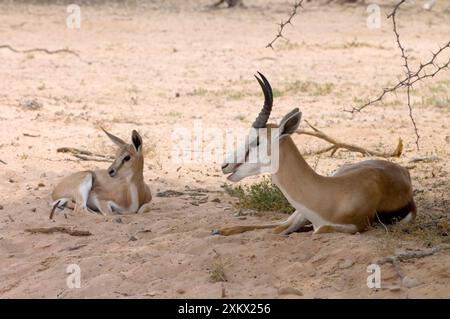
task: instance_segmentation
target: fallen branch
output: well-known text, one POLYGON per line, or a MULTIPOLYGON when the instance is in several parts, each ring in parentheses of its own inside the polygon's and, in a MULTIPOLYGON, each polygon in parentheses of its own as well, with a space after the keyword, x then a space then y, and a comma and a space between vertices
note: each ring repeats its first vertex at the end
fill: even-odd
POLYGON ((91 62, 83 60, 78 53, 72 50, 65 48, 63 49, 51 50, 44 48, 36 48, 21 50, 15 48, 10 45, 6 44, 4 45, 0 45, 0 49, 7 49, 15 53, 29 53, 38 52, 45 53, 50 55, 57 54, 69 54, 74 56, 81 60, 83 62, 88 63, 86 64, 91 64, 91 62))
POLYGON ((71 236, 88 236, 93 235, 88 231, 80 230, 65 228, 67 227, 51 227, 47 228, 37 228, 25 229, 26 232, 29 232, 33 234, 40 233, 46 234, 61 233, 65 233, 70 235, 71 236))
POLYGON ((23 136, 27 137, 31 137, 35 138, 40 137, 40 135, 36 135, 28 133, 23 133, 23 136))
POLYGON ((446 245, 444 244, 427 249, 423 250, 419 250, 401 253, 395 255, 384 257, 374 262, 379 265, 384 265, 382 264, 390 263, 394 266, 395 270, 402 280, 404 276, 400 269, 400 263, 411 259, 420 258, 426 257, 445 250, 450 250, 450 245, 446 245))
POLYGON ((5 164, 3 165, 7 165, 8 164, 4 161, 0 159, 0 163, 5 164))
POLYGON ((299 0, 294 3, 294 4, 290 15, 286 21, 281 20, 278 31, 276 35, 273 40, 266 45, 266 48, 272 48, 273 50, 273 44, 280 38, 285 38, 283 34, 282 33, 286 25, 291 24, 292 26, 292 20, 297 13, 298 8, 302 8, 302 6, 303 0, 299 0))
POLYGON ((339 141, 335 138, 331 137, 315 127, 305 120, 308 125, 313 131, 299 129, 295 132, 298 134, 313 136, 324 140, 333 145, 331 145, 319 150, 312 153, 313 154, 321 154, 326 152, 331 151, 330 156, 333 156, 339 148, 350 150, 348 151, 360 153, 364 155, 374 156, 386 158, 395 157, 399 157, 402 153, 403 147, 403 143, 400 137, 396 148, 393 152, 387 153, 371 150, 355 145, 339 141))
POLYGON ((68 147, 57 148, 57 153, 69 153, 78 158, 82 160, 89 161, 106 162, 110 162, 114 161, 114 157, 106 155, 101 154, 97 154, 86 150, 84 150, 68 147))

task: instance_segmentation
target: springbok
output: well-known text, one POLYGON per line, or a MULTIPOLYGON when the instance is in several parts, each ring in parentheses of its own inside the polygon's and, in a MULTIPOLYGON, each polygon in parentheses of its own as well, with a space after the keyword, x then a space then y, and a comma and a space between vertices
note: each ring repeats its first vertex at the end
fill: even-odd
POLYGON ((144 159, 142 145, 142 139, 137 131, 133 130, 131 139, 132 143, 128 144, 121 139, 111 134, 102 128, 105 133, 118 148, 114 161, 107 170, 81 171, 65 177, 55 188, 52 194, 53 206, 52 216, 56 207, 62 208, 66 206, 78 212, 82 211, 87 212, 98 212, 107 216, 116 213, 122 214, 133 213, 142 213, 149 210, 152 197, 149 187, 145 184, 143 176, 144 159))
POLYGON ((213 234, 230 235, 263 228, 275 228, 274 233, 289 234, 312 224, 315 233, 333 232, 356 233, 364 230, 377 218, 380 222, 389 223, 396 219, 406 222, 414 221, 416 214, 416 206, 414 201, 411 180, 408 170, 394 163, 382 160, 368 160, 353 164, 344 165, 333 176, 321 176, 310 167, 299 152, 290 135, 296 131, 300 123, 301 113, 297 107, 283 117, 279 125, 267 124, 272 109, 273 99, 271 86, 265 77, 258 72, 261 78, 256 77, 263 91, 265 98, 264 106, 252 126, 256 131, 265 127, 267 139, 272 139, 266 144, 259 143, 264 136, 259 132, 245 144, 227 156, 222 166, 223 174, 230 174, 227 179, 235 183, 248 176, 261 174, 263 165, 259 159, 252 163, 246 160, 251 152, 258 154, 274 149, 274 145, 278 142, 278 170, 270 172, 272 180, 279 188, 296 211, 285 221, 271 224, 231 227, 213 231, 213 234), (275 129, 276 134, 270 134, 275 129))

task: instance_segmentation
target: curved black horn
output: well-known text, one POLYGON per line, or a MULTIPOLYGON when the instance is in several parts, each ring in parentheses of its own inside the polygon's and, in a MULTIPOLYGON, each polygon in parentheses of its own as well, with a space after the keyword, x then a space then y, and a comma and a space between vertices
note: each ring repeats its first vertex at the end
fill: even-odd
POLYGON ((265 101, 262 109, 252 125, 255 128, 264 128, 270 116, 273 104, 273 98, 272 89, 268 81, 262 73, 257 72, 261 78, 261 79, 254 75, 260 85, 264 94, 265 101))

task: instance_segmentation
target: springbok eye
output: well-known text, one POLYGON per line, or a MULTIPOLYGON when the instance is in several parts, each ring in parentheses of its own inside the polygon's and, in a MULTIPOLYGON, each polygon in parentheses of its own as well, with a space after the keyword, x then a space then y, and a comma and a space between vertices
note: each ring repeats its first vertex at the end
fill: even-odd
POLYGON ((128 155, 124 157, 123 161, 126 162, 130 160, 130 158, 131 160, 130 155, 128 155))

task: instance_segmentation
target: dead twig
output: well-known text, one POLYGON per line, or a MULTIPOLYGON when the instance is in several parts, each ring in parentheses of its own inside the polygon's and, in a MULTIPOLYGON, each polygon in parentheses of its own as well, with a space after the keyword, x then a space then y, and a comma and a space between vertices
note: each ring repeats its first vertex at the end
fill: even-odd
POLYGON ((29 232, 33 234, 40 233, 46 234, 61 233, 65 233, 70 235, 71 236, 88 236, 92 235, 92 233, 88 231, 72 229, 70 229, 66 227, 62 227, 56 226, 58 227, 38 228, 25 229, 26 232, 29 232))
POLYGON ((89 161, 106 162, 110 162, 114 161, 114 157, 101 154, 97 154, 86 150, 76 149, 78 148, 65 147, 64 147, 56 149, 58 153, 70 153, 74 156, 82 160, 89 161))
POLYGON ((40 135, 36 135, 28 133, 23 133, 23 136, 27 137, 31 137, 35 138, 40 137, 40 135))
POLYGON ((5 164, 3 165, 7 165, 8 164, 4 161, 0 159, 0 163, 5 164))
POLYGON ((286 21, 281 20, 278 31, 273 40, 269 42, 266 46, 266 48, 272 48, 273 50, 273 44, 280 38, 284 38, 286 39, 283 34, 283 31, 286 25, 291 24, 292 26, 292 20, 297 13, 299 8, 303 8, 302 6, 303 0, 299 0, 294 3, 294 4, 290 15, 286 21))
POLYGON ((394 266, 395 270, 401 279, 405 277, 400 268, 400 263, 411 259, 420 258, 426 257, 445 250, 450 250, 450 245, 439 245, 428 249, 405 252, 381 258, 374 263, 381 265, 388 263, 390 263, 394 266))
POLYGON ((304 120, 313 131, 299 129, 295 132, 298 134, 313 136, 324 140, 333 145, 331 145, 317 151, 313 152, 313 154, 321 154, 326 152, 331 151, 330 156, 333 156, 339 148, 350 150, 348 151, 360 153, 364 155, 374 156, 386 158, 394 157, 398 157, 402 154, 403 148, 403 144, 402 139, 399 138, 399 141, 396 148, 393 152, 386 153, 368 149, 355 145, 342 142, 326 134, 312 125, 308 121, 304 120))
POLYGON ((51 50, 44 48, 34 48, 22 50, 17 49, 8 44, 4 44, 6 45, 0 45, 0 49, 7 49, 15 53, 31 53, 36 52, 45 53, 50 55, 59 54, 68 54, 72 55, 76 57, 82 61, 88 64, 91 64, 91 62, 86 61, 82 59, 80 55, 76 52, 72 50, 65 48, 63 49, 51 50))

